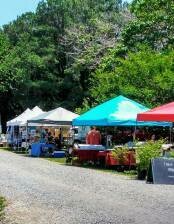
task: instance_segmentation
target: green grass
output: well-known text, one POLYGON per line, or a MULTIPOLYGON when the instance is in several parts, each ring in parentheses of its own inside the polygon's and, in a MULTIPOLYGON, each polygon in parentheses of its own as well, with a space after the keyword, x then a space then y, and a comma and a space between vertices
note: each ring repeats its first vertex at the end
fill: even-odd
POLYGON ((98 167, 91 165, 86 164, 85 166, 85 164, 80 166, 83 168, 84 168, 96 170, 100 172, 110 173, 116 175, 121 175, 126 176, 132 178, 136 178, 137 172, 136 170, 129 170, 121 171, 117 171, 116 168, 112 168, 112 167, 110 168, 98 167))
POLYGON ((137 176, 137 174, 136 170, 131 170, 119 171, 112 169, 101 169, 101 171, 110 173, 118 175, 121 175, 133 178, 137 176))
MULTIPOLYGON (((85 164, 75 164, 72 166, 76 166, 87 169, 91 169, 101 172, 110 173, 116 175, 123 175, 128 177, 135 178, 137 174, 137 171, 135 170, 128 170, 120 172, 119 173, 116 169, 110 168, 112 169, 102 167, 98 167, 97 165, 97 167, 93 165, 85 164)), ((49 160, 49 161, 58 163, 63 165, 67 165, 71 166, 71 164, 66 164, 66 158, 45 158, 43 159, 49 160)))
POLYGON ((4 209, 6 205, 6 200, 2 197, 0 195, 0 221, 2 221, 4 217, 4 209))
POLYGON ((0 147, 0 150, 12 151, 13 150, 9 147, 0 147))
POLYGON ((43 158, 52 162, 56 162, 62 164, 66 164, 66 158, 43 158))
POLYGON ((13 148, 7 147, 0 147, 0 150, 3 150, 16 153, 17 154, 27 154, 27 151, 25 150, 21 150, 17 151, 12 149, 13 148))

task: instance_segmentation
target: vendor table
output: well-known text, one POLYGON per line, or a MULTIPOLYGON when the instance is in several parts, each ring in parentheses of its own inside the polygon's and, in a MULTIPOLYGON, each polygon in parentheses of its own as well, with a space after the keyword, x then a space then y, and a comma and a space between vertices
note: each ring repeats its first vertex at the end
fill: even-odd
POLYGON ((105 147, 101 145, 94 145, 82 144, 78 144, 80 145, 75 145, 73 153, 73 157, 74 156, 78 157, 78 159, 80 162, 91 161, 95 161, 93 162, 97 161, 99 152, 101 151, 102 153, 105 149, 105 147))
POLYGON ((74 148, 73 152, 73 156, 77 157, 79 161, 80 162, 84 162, 91 161, 96 162, 98 161, 105 164, 105 166, 116 166, 120 165, 132 167, 130 166, 136 166, 136 162, 135 153, 134 151, 130 151, 125 154, 125 158, 122 164, 112 155, 112 151, 110 148, 109 150, 105 149, 105 147, 101 145, 84 145, 80 144, 74 148))

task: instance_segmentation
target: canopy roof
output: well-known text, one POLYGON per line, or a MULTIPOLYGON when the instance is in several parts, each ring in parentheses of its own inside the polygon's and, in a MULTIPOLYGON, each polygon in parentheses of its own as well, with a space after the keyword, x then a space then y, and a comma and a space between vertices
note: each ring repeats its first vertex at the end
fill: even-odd
POLYGON ((119 96, 93 108, 87 112, 83 114, 77 118, 73 120, 73 125, 80 126, 86 125, 93 126, 91 125, 100 126, 137 126, 135 125, 142 126, 170 126, 170 123, 162 122, 136 122, 137 114, 149 110, 148 108, 136 102, 125 97, 120 95, 121 96, 119 96))
POLYGON ((21 126, 25 126, 27 124, 27 120, 39 115, 40 114, 45 113, 37 106, 36 106, 31 110, 28 108, 21 114, 13 119, 7 122, 7 126, 17 126, 17 125, 21 126))
POLYGON ((148 112, 140 113, 137 115, 137 120, 140 121, 161 121, 174 122, 174 102, 170 102, 172 103, 165 104, 161 106, 155 108, 147 111, 148 112))
POLYGON ((44 113, 40 115, 28 120, 28 123, 32 123, 49 124, 53 124, 66 125, 70 125, 72 124, 72 120, 78 117, 79 115, 67 110, 63 108, 60 107, 55 109, 44 113))
POLYGON ((32 116, 36 116, 43 113, 45 112, 40 108, 37 106, 35 106, 32 110, 32 116))

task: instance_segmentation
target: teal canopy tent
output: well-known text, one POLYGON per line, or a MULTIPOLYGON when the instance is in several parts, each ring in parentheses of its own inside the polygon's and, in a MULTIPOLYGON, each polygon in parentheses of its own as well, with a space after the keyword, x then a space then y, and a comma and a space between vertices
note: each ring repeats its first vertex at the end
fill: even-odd
POLYGON ((146 111, 150 109, 136 102, 125 97, 120 95, 120 96, 114 98, 93 108, 80 116, 78 118, 74 119, 72 124, 75 126, 128 126, 171 126, 171 123, 167 122, 139 122, 136 120, 138 112, 139 113, 141 113, 146 111))

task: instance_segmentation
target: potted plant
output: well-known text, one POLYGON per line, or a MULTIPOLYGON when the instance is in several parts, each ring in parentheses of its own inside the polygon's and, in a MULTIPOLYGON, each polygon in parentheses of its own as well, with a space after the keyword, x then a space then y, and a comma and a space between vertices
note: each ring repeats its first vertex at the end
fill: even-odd
POLYGON ((125 169, 123 168, 126 166, 128 166, 129 160, 128 162, 128 158, 127 154, 128 156, 128 150, 129 152, 128 148, 124 147, 119 148, 115 149, 112 151, 112 155, 116 160, 118 164, 117 165, 117 169, 121 171, 125 169))
POLYGON ((147 173, 151 159, 158 157, 161 155, 161 149, 162 145, 164 142, 164 140, 160 140, 156 141, 148 141, 144 144, 137 147, 136 151, 138 167, 138 179, 140 179, 142 180, 146 178, 147 173))

